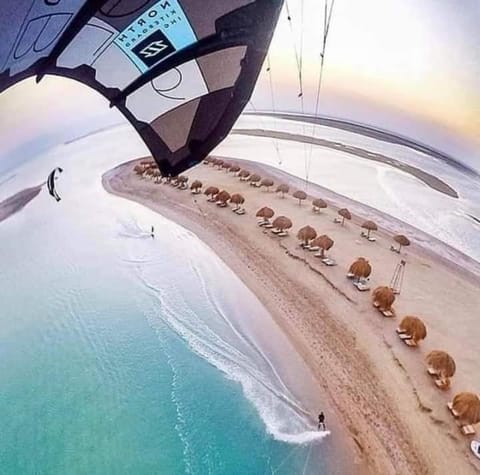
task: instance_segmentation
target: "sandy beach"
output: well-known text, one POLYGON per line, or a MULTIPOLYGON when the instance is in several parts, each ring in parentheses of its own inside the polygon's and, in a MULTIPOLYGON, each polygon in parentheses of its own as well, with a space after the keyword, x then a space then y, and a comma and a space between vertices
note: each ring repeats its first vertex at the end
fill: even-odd
POLYGON ((0 202, 0 222, 4 220, 23 209, 23 208, 41 192, 42 186, 40 185, 33 187, 24 189, 0 202))
POLYGON ((136 159, 107 172, 102 179, 107 191, 145 205, 189 229, 210 246, 256 295, 295 346, 316 377, 320 389, 343 424, 355 454, 358 473, 399 474, 426 474, 477 473, 480 463, 468 451, 470 438, 463 436, 445 405, 459 391, 480 392, 478 309, 480 305, 480 275, 478 263, 429 236, 385 215, 311 184, 308 188, 309 199, 300 206, 291 194, 296 189, 304 187, 302 181, 267 167, 238 161, 239 165, 259 174, 290 185, 290 193, 284 198, 266 189, 253 187, 232 174, 201 163, 187 173, 191 183, 195 179, 244 196, 246 214, 241 216, 207 201, 206 197, 140 177, 133 172, 136 159), (405 281, 394 306, 398 318, 386 319, 372 306, 370 292, 359 292, 346 277, 347 268, 359 256, 367 257, 373 268, 370 286, 388 285, 399 259, 406 259, 405 281), (302 250, 295 236, 298 229, 306 224, 313 226, 319 234, 327 233, 336 243, 328 253, 339 263, 334 267, 326 267, 310 253, 302 250), (441 392, 426 371, 425 355, 434 348, 447 351, 456 359, 457 371, 450 390, 441 392), (404 315, 418 315, 427 324, 428 334, 418 349, 409 348, 398 339, 395 329, 404 315), (280 239, 258 225, 254 214, 261 206, 271 206, 277 215, 286 215, 294 222, 289 236, 280 239), (399 255, 390 251, 392 232, 401 232, 412 238, 412 244, 399 255), (360 237, 360 222, 373 218, 380 226, 375 243, 360 237), (333 222, 337 209, 346 205, 351 209, 354 218, 343 226, 333 222), (318 214, 312 213, 311 196, 328 200, 329 207, 318 214))

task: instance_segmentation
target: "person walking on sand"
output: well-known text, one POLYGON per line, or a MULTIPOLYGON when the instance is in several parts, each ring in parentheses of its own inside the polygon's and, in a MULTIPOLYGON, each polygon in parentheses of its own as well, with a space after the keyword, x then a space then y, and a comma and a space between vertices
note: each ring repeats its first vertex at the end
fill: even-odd
POLYGON ((318 430, 323 430, 324 432, 326 428, 325 423, 325 416, 323 412, 320 412, 319 416, 318 417, 318 430))
POLYGON ((151 237, 154 238, 154 227, 152 224, 151 229, 151 237))

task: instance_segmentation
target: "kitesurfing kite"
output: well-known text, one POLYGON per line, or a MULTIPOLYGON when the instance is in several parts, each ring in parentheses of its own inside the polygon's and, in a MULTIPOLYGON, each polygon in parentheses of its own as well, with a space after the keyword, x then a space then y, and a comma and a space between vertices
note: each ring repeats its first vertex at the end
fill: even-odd
POLYGON ((58 203, 61 199, 57 192, 55 188, 55 180, 59 177, 56 177, 57 172, 62 174, 63 170, 63 169, 59 167, 57 167, 50 173, 47 179, 47 187, 50 195, 55 198, 58 203))
POLYGON ((202 160, 228 133, 250 97, 266 54, 284 0, 2 0, 0 19, 0 92, 19 81, 34 76, 38 83, 46 74, 59 75, 79 81, 98 91, 123 113, 144 140, 158 164, 162 174, 174 176, 202 160))

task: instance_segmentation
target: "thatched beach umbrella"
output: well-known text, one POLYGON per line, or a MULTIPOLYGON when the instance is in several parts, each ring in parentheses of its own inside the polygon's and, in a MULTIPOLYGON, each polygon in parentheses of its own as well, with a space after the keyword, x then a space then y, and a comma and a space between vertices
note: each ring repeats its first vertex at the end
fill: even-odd
POLYGON ((303 191, 302 190, 298 190, 293 193, 293 197, 299 200, 299 204, 300 206, 303 199, 304 201, 307 197, 307 194, 303 191))
POLYGON ((218 159, 215 159, 215 164, 213 164, 219 168, 217 169, 221 169, 224 163, 224 160, 220 159, 216 158, 218 159))
POLYGON ((402 247, 411 245, 410 244, 410 241, 406 236, 402 235, 395 235, 393 238, 395 242, 399 244, 399 248, 398 248, 397 252, 400 252, 402 247))
POLYGON ((232 165, 229 170, 229 172, 231 172, 235 173, 240 171, 240 167, 237 165, 232 165))
POLYGON ((282 231, 289 229, 293 226, 292 222, 288 217, 282 216, 278 216, 273 222, 273 227, 282 231))
POLYGON ((204 192, 204 194, 208 197, 211 202, 215 196, 219 193, 219 188, 218 188, 214 186, 208 186, 204 192))
POLYGON ((378 229, 376 223, 370 220, 367 220, 362 224, 362 228, 367 230, 367 238, 371 237, 370 236, 370 232, 373 231, 377 231, 378 229))
POLYGON ((231 167, 231 163, 226 161, 225 160, 221 167, 223 169, 227 171, 227 173, 230 168, 231 167))
POLYGON ((255 185, 261 181, 261 176, 257 174, 253 174, 249 176, 248 180, 250 183, 255 185))
POLYGON ((306 225, 299 230, 296 237, 306 245, 312 240, 316 238, 317 234, 316 230, 312 227, 308 225, 306 225))
POLYGON ((231 196, 226 190, 221 190, 216 196, 216 201, 221 203, 225 204, 230 200, 231 196))
POLYGON ((210 165, 214 167, 214 165, 215 167, 217 163, 219 159, 218 159, 214 157, 212 157, 209 162, 210 165))
POLYGON ((456 414, 458 414, 458 418, 465 424, 476 424, 480 422, 480 399, 478 395, 470 392, 463 392, 459 393, 453 398, 452 407, 456 414))
POLYGON ((395 300, 395 295, 393 291, 390 287, 384 286, 380 286, 375 289, 372 294, 373 304, 377 307, 382 311, 390 311, 393 304, 395 300))
POLYGON ((350 220, 351 220, 352 217, 350 212, 347 208, 343 208, 338 211, 338 213, 342 218, 342 226, 344 225, 345 219, 350 220))
POLYGON ((433 373, 439 376, 447 383, 446 386, 449 387, 449 378, 453 377, 456 371, 456 365, 455 361, 447 352, 439 350, 433 350, 426 356, 426 360, 429 370, 431 369, 433 373))
POLYGON ((196 193, 199 193, 203 185, 201 181, 197 180, 194 180, 191 184, 190 189, 196 193))
POLYGON ((413 316, 405 316, 399 324, 399 328, 404 331, 407 335, 411 336, 411 339, 416 343, 421 340, 425 339, 427 335, 427 330, 425 325, 422 320, 417 317, 413 316))
POLYGON ((268 189, 266 190, 269 191, 269 188, 274 185, 274 181, 272 179, 268 178, 265 178, 261 181, 260 185, 268 189))
POLYGON ((327 208, 327 204, 324 200, 320 198, 317 198, 312 201, 313 212, 318 212, 321 210, 319 209, 323 209, 327 208))
POLYGON ((312 245, 312 246, 319 247, 321 253, 321 257, 324 257, 324 253, 332 248, 334 244, 334 242, 329 236, 324 234, 320 236, 313 240, 312 245))
POLYGON ((245 202, 245 198, 240 194, 236 193, 232 195, 230 199, 230 202, 236 205, 235 209, 237 209, 245 202))
POLYGON ((281 193, 281 197, 284 198, 285 193, 288 193, 289 191, 289 186, 286 184, 279 184, 276 189, 276 193, 281 193))
POLYGON ((245 180, 250 176, 250 172, 248 170, 244 169, 242 169, 239 173, 238 175, 241 180, 245 180))
POLYGON ((157 184, 161 182, 162 175, 159 169, 154 169, 152 176, 154 179, 155 183, 157 183, 157 184))
POLYGON ((361 257, 354 261, 351 265, 349 269, 349 273, 352 274, 354 278, 358 279, 362 278, 366 278, 370 276, 372 271, 371 265, 369 263, 365 258, 361 257))
POLYGON ((144 170, 143 166, 136 164, 138 165, 135 165, 134 169, 133 169, 136 174, 138 175, 142 175, 144 171, 144 170))
POLYGON ((150 167, 146 169, 144 173, 147 177, 148 176, 152 177, 155 171, 154 168, 150 167))
POLYGON ((256 216, 262 218, 266 220, 271 218, 274 216, 274 212, 271 208, 267 207, 263 207, 257 211, 256 216))

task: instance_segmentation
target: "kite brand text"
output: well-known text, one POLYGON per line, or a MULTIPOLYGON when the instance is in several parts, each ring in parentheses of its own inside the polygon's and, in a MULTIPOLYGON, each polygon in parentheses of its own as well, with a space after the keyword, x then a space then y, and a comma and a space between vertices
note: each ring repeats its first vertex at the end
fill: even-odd
POLYGON ((135 24, 127 28, 122 34, 117 37, 117 41, 121 43, 126 47, 129 48, 142 39, 148 33, 155 29, 161 28, 165 31, 182 21, 182 17, 178 16, 175 10, 173 10, 166 14, 163 14, 157 18, 157 14, 153 15, 151 14, 158 11, 153 9, 148 15, 151 20, 150 22, 142 18, 138 20, 135 24))

